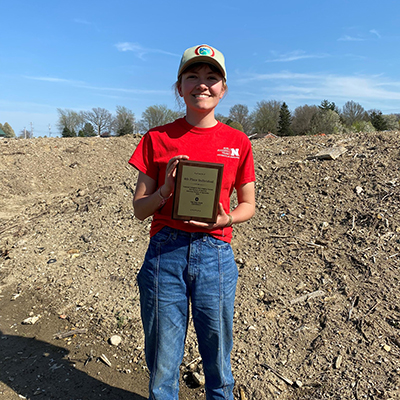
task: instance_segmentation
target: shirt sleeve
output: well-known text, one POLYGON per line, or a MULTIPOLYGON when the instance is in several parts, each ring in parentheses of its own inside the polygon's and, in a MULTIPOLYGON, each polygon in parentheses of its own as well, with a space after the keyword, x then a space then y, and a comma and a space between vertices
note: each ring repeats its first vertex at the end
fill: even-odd
POLYGON ((251 143, 247 136, 246 136, 243 141, 242 145, 240 161, 235 183, 235 189, 237 189, 242 185, 246 183, 253 182, 255 181, 255 174, 253 154, 252 152, 251 143))
POLYGON ((158 177, 158 167, 154 160, 154 152, 150 133, 146 133, 141 140, 138 145, 130 159, 129 163, 137 169, 153 179, 157 181, 158 177))

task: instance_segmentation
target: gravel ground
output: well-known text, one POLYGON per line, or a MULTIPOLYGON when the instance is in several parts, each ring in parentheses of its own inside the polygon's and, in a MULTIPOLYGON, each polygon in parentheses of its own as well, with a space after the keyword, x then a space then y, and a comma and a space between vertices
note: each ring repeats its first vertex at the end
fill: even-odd
MULTIPOLYGON (((400 221, 400 188, 398 131, 367 134, 257 139, 252 142, 256 167, 257 213, 252 220, 235 227, 233 245, 239 272, 234 329, 233 369, 236 380, 235 394, 238 399, 292 399, 400 399, 400 304, 399 299, 400 221), (318 152, 332 153, 331 147, 341 150, 336 159, 323 159, 318 152)), ((147 247, 150 220, 138 221, 133 216, 132 199, 137 173, 127 162, 140 138, 128 136, 119 138, 52 138, 25 140, 0 139, 0 340, 0 371, 0 398, 87 399, 143 399, 147 397, 148 374, 145 366, 136 277, 147 247), (113 334, 122 339, 117 346, 108 343, 113 334), (39 317, 33 325, 23 323, 28 317, 39 317)), ((189 330, 182 368, 181 399, 205 399, 204 389, 194 380, 203 373, 192 324, 189 330)))

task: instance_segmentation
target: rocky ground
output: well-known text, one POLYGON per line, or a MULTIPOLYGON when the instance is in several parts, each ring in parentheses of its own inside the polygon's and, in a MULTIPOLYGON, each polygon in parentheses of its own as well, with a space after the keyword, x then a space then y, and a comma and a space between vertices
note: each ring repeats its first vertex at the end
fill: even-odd
MULTIPOLYGON (((251 221, 235 227, 233 246, 240 274, 237 296, 234 330, 233 369, 236 380, 235 394, 238 399, 278 400, 323 399, 400 399, 400 303, 399 299, 400 221, 400 150, 397 131, 368 134, 258 139, 253 141, 257 179, 257 214, 251 221), (331 146, 341 150, 337 158, 327 160, 315 155, 321 152, 331 153, 331 146)), ((55 138, 24 140, 2 139, 0 145, 0 399, 146 399, 148 374, 145 364, 136 279, 147 246, 150 221, 140 222, 133 217, 132 199, 137 173, 126 163, 138 143, 139 137, 128 136, 119 138, 55 138), (111 336, 119 336, 121 344, 110 344, 111 336)), ((189 332, 182 369, 181 399, 205 399, 204 388, 193 379, 201 376, 202 370, 192 326, 189 332)))

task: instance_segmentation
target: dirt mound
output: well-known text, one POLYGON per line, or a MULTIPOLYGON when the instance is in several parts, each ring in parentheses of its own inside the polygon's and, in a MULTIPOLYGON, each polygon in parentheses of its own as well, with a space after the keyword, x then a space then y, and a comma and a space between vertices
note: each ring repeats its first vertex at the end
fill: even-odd
MULTIPOLYGON (((261 139, 253 141, 257 179, 257 214, 251 221, 235 227, 233 245, 240 274, 235 312, 233 362, 237 397, 241 399, 400 399, 400 305, 399 301, 400 219, 400 189, 398 131, 369 134, 261 139), (331 147, 347 151, 331 161, 315 155, 321 152, 331 153, 331 147)), ((136 277, 147 247, 150 220, 141 222, 133 218, 132 199, 137 172, 126 163, 139 141, 138 136, 117 138, 89 138, 14 140, 0 140, 0 348, 8 353, 0 362, 0 398, 9 399, 41 395, 47 399, 107 398, 124 399, 135 393, 139 400, 147 395, 147 372, 145 366, 136 277), (117 347, 107 341, 112 335, 119 335, 123 340, 117 347), (40 317, 34 325, 21 324, 27 317, 40 317), (53 386, 47 376, 55 377, 53 386)), ((202 372, 193 327, 189 331, 182 372, 182 398, 205 398, 203 389, 190 379, 193 372, 202 372)))

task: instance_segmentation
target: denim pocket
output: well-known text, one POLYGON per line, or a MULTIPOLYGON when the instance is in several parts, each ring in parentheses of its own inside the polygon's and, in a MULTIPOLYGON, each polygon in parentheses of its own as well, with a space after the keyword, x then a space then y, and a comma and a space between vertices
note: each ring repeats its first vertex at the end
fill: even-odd
POLYGON ((152 237, 151 236, 150 243, 151 244, 164 244, 168 243, 173 236, 173 232, 170 228, 166 227, 164 227, 152 237))
POLYGON ((210 235, 208 235, 207 238, 208 243, 213 247, 219 249, 231 248, 230 247, 230 243, 223 241, 214 237, 210 235))

